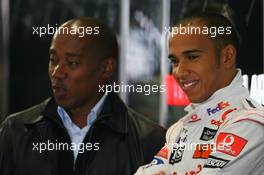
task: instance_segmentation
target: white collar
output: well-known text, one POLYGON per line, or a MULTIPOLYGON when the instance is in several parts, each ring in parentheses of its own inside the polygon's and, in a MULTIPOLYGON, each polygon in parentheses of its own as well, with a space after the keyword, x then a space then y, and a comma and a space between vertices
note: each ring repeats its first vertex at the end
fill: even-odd
POLYGON ((243 86, 243 79, 241 71, 241 69, 237 69, 237 73, 236 75, 229 85, 223 88, 219 89, 212 94, 208 99, 203 102, 199 103, 192 103, 188 105, 188 106, 184 108, 185 111, 190 112, 198 107, 199 107, 223 100, 225 98, 230 97, 231 94, 232 96, 236 95, 236 94, 242 97, 242 96, 246 96, 249 94, 248 90, 244 87, 243 86))

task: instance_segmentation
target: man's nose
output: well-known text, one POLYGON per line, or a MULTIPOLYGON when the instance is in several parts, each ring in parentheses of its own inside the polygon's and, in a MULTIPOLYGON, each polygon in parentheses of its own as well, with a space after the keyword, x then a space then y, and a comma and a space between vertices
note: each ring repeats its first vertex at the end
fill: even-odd
POLYGON ((178 78, 182 78, 186 77, 189 73, 189 67, 187 63, 183 61, 184 62, 180 62, 176 68, 175 66, 175 69, 173 71, 174 75, 178 78))
POLYGON ((51 77, 54 78, 58 78, 62 79, 66 77, 67 73, 66 74, 65 66, 62 64, 57 64, 56 67, 55 65, 51 71, 51 77))

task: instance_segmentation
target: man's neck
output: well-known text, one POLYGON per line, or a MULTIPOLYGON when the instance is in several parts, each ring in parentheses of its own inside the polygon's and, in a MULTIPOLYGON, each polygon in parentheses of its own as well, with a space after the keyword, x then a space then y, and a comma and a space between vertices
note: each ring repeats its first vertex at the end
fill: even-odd
POLYGON ((88 115, 91 111, 94 106, 96 105, 103 95, 101 94, 100 94, 96 96, 96 97, 84 104, 75 108, 69 109, 67 111, 73 123, 74 123, 80 128, 82 128, 86 126, 87 124, 88 115))

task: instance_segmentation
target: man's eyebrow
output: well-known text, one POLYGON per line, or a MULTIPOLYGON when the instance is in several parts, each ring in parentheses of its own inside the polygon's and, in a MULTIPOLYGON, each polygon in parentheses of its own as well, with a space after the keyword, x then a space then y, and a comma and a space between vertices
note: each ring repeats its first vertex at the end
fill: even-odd
MULTIPOLYGON (((192 49, 184 51, 183 50, 182 54, 185 55, 193 53, 203 53, 204 51, 197 49, 192 49)), ((176 56, 172 53, 168 55, 168 59, 175 59, 178 57, 176 56)))
MULTIPOLYGON (((65 56, 70 57, 81 57, 81 54, 71 52, 67 52, 66 51, 65 56)), ((53 48, 49 49, 49 54, 56 54, 56 53, 55 49, 51 49, 53 48)))
POLYGON ((67 52, 64 54, 68 57, 81 57, 81 54, 77 53, 70 52, 67 52))
POLYGON ((190 49, 192 50, 187 50, 181 53, 185 54, 184 55, 192 53, 198 53, 196 52, 200 53, 204 52, 204 51, 197 49, 190 49))
POLYGON ((175 59, 177 57, 173 54, 169 54, 168 57, 168 59, 175 59))

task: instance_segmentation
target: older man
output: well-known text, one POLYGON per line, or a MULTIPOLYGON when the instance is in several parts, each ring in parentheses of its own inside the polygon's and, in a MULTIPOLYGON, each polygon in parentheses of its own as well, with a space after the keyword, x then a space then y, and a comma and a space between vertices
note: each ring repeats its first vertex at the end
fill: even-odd
POLYGON ((64 174, 93 175, 106 175, 113 174, 118 175, 131 174, 136 171, 137 167, 150 161, 165 142, 165 130, 128 107, 114 93, 108 94, 103 93, 99 88, 108 83, 117 63, 118 49, 116 37, 108 27, 96 19, 90 18, 76 18, 64 23, 55 34, 50 47, 49 72, 53 93, 53 97, 46 100, 40 104, 10 116, 3 122, 0 128, 0 175, 60 175, 64 174))

